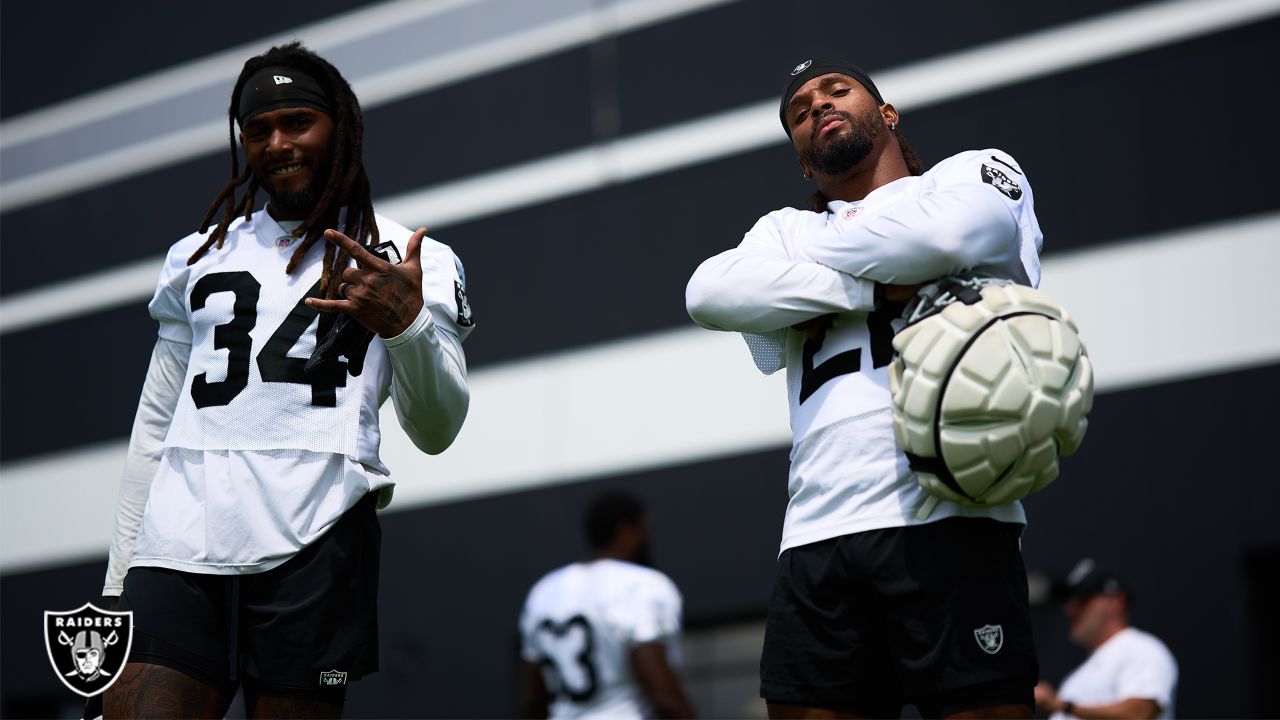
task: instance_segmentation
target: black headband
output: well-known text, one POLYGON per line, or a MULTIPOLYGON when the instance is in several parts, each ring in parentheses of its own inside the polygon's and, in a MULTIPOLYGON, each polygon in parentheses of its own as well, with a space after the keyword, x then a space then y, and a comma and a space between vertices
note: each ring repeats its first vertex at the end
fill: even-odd
POLYGON ((784 89, 779 112, 781 122, 788 135, 791 136, 791 129, 787 120, 787 107, 794 94, 807 82, 813 78, 832 73, 839 73, 850 77, 859 82, 876 100, 880 104, 884 104, 884 100, 868 74, 857 66, 840 60, 822 59, 812 59, 799 64, 792 70, 784 89))
POLYGON ((253 118, 262 113, 287 107, 306 107, 333 114, 332 103, 316 80, 302 70, 277 66, 260 69, 249 78, 242 87, 238 111, 238 120, 241 127, 253 118))

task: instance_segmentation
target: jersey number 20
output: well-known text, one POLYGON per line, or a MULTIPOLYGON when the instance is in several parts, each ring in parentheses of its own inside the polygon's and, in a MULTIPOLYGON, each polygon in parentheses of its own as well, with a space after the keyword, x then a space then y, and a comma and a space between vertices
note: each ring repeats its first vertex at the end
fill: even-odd
MULTIPOLYGON (((835 355, 814 367, 814 358, 822 348, 828 330, 824 328, 817 336, 806 340, 802 349, 802 373, 798 402, 802 404, 825 383, 839 376, 860 372, 862 363, 862 348, 856 348, 835 355)), ((872 369, 889 365, 893 357, 892 341, 894 333, 889 316, 874 311, 866 316, 872 360, 872 369)))

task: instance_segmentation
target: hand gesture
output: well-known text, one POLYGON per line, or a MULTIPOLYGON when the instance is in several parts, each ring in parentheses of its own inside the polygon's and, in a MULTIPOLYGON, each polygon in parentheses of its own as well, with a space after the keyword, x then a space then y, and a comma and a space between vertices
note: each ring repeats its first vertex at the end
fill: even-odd
POLYGON ((347 252, 357 265, 342 270, 341 283, 338 288, 339 299, 330 300, 310 298, 305 301, 309 306, 323 312, 341 312, 351 317, 363 326, 385 338, 393 337, 403 332, 418 316, 423 306, 422 283, 421 246, 427 228, 419 228, 409 239, 404 260, 398 264, 392 264, 376 256, 341 232, 331 229, 325 231, 325 238, 347 252))

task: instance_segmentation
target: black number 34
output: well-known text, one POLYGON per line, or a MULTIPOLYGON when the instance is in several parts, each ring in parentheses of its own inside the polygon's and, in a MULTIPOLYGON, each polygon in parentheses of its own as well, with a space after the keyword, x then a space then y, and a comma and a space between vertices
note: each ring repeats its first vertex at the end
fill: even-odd
MULTIPOLYGON (((213 333, 214 348, 228 350, 226 380, 209 382, 205 371, 192 379, 191 396, 197 408, 227 405, 248 386, 251 343, 251 332, 257 321, 257 306, 261 284, 247 271, 209 273, 200 278, 193 287, 190 298, 192 312, 203 309, 211 295, 228 291, 234 295, 232 320, 216 326, 213 333)), ((312 406, 336 407, 336 388, 346 386, 346 362, 328 363, 310 374, 302 371, 307 359, 287 355, 311 324, 320 316, 317 335, 323 334, 334 318, 330 313, 323 316, 305 304, 305 298, 321 296, 318 280, 299 301, 263 347, 256 359, 263 382, 284 382, 309 385, 312 391, 312 406)))

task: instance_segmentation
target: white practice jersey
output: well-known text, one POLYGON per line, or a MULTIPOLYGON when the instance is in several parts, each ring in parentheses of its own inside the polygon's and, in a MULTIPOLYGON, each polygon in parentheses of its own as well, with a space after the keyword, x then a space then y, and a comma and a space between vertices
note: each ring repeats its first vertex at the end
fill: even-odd
MULTIPOLYGON (((427 238, 422 247, 424 310, 405 333, 385 341, 374 335, 360 376, 350 375, 343 361, 333 372, 304 374, 303 366, 316 344, 320 314, 302 301, 322 295, 319 286, 325 241, 317 242, 292 274, 284 269, 299 242, 264 210, 232 225, 221 249, 211 249, 191 266, 187 260, 207 237, 194 233, 171 247, 149 308, 160 334, 131 447, 105 593, 117 594, 123 577, 123 554, 132 566, 153 566, 215 574, 257 573, 279 565, 320 536, 366 493, 391 486, 388 470, 379 458, 379 409, 397 382, 397 400, 409 405, 446 381, 461 386, 462 411, 465 415, 465 372, 459 343, 471 329, 460 264, 449 247, 427 238), (419 352, 397 344, 425 344, 453 361, 411 359, 411 377, 394 378, 388 346, 402 354, 419 352), (154 469, 134 457, 149 453, 143 418, 148 412, 161 416, 151 434, 164 437, 154 469), (154 399, 166 358, 183 376, 172 384, 177 398, 154 399), (130 483, 130 467, 146 468, 150 476, 130 483), (139 517, 128 505, 146 503, 139 517), (172 410, 171 418, 163 415, 166 402, 172 410)), ((393 242, 403 258, 411 231, 393 222, 377 217, 381 240, 393 242)), ((441 412, 440 408, 418 407, 416 414, 441 412)))
MULTIPOLYGON (((1128 699, 1142 699, 1155 701, 1160 707, 1158 718, 1164 720, 1175 716, 1175 695, 1178 677, 1178 666, 1174 657, 1162 641, 1149 633, 1130 627, 1121 631, 1093 651, 1087 660, 1064 680, 1059 691, 1059 697, 1078 706, 1089 707, 1109 705, 1128 699)), ((1051 720, 1065 720, 1071 716, 1056 712, 1051 720)))
POLYGON ((967 269, 1038 286, 1042 237, 1034 212, 1031 189, 1019 165, 1002 150, 967 151, 946 159, 921 176, 903 178, 884 185, 857 202, 832 201, 825 214, 785 208, 762 217, 737 247, 703 262, 689 283, 687 300, 691 317, 706 328, 743 331, 757 367, 767 375, 786 367, 793 439, 787 508, 781 550, 855 532, 935 521, 954 516, 991 517, 1005 522, 1025 523, 1020 503, 973 509, 942 501, 925 522, 915 516, 928 497, 915 480, 894 437, 887 368, 893 356, 892 336, 904 323, 874 312, 874 284, 918 284, 967 269), (791 327, 827 313, 835 316, 826 328, 803 332, 791 327))
POLYGON ((682 597, 672 581, 659 571, 631 563, 606 559, 567 565, 544 576, 531 589, 520 619, 523 659, 541 664, 547 688, 554 696, 550 718, 601 718, 620 719, 652 717, 652 708, 633 676, 629 652, 637 645, 658 642, 665 644, 668 661, 674 668, 679 667, 682 597))

